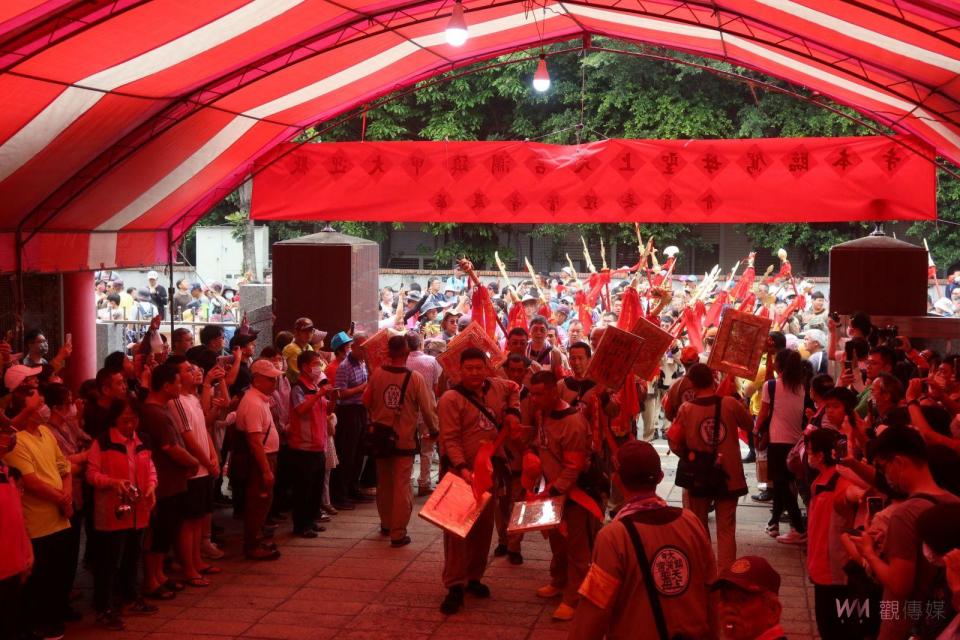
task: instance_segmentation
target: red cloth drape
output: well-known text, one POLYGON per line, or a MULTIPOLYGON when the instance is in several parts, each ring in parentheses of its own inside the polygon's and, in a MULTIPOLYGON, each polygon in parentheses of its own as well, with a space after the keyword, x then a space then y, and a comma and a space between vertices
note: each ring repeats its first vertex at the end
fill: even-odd
POLYGON ((478 323, 492 340, 496 341, 496 332, 498 324, 496 311, 490 298, 489 290, 484 286, 479 286, 475 288, 472 298, 472 319, 478 323))

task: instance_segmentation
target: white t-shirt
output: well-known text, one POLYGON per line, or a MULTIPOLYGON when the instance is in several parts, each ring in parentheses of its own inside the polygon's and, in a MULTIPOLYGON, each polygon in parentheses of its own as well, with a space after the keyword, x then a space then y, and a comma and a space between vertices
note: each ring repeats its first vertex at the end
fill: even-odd
MULTIPOLYGON (((184 394, 173 400, 168 401, 169 412, 177 428, 180 433, 191 432, 193 437, 204 456, 209 460, 211 454, 209 440, 207 436, 205 418, 199 398, 195 395, 184 394)), ((202 463, 193 478, 208 476, 209 472, 202 463)))
MULTIPOLYGON (((770 443, 787 444, 793 445, 803 437, 804 391, 802 385, 794 392, 784 386, 782 379, 775 379, 776 388, 770 425, 770 443)), ((770 405, 769 388, 769 383, 764 383, 762 394, 762 402, 770 405)))
POLYGON ((268 454, 279 452, 280 438, 270 410, 270 398, 266 396, 255 388, 251 386, 244 394, 236 411, 236 426, 238 430, 249 433, 267 434, 265 442, 260 438, 263 442, 264 452, 268 454))

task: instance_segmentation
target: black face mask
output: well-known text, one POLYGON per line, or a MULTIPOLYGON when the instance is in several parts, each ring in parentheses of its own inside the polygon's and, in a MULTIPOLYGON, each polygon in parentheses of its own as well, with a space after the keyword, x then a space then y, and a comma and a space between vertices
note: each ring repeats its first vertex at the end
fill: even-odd
POLYGON ((876 467, 876 473, 874 483, 877 490, 895 500, 904 500, 909 496, 893 488, 890 484, 883 471, 876 467))

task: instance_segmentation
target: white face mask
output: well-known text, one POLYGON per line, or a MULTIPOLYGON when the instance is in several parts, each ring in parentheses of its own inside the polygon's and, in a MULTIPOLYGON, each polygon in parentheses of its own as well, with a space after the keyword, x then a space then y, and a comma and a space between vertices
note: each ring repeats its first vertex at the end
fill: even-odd
POLYGON ((925 559, 932 565, 937 567, 941 567, 945 566, 945 562, 942 556, 933 551, 926 543, 922 543, 922 552, 925 559))
POLYGON ((42 424, 46 424, 49 423, 51 412, 50 408, 44 403, 40 408, 38 412, 38 416, 42 424))

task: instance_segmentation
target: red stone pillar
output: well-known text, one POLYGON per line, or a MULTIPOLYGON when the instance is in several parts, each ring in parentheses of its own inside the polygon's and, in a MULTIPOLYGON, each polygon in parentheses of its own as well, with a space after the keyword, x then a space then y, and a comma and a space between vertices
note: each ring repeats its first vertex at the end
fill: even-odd
POLYGON ((73 351, 63 373, 66 384, 75 392, 82 381, 95 377, 97 370, 96 315, 94 273, 90 271, 67 273, 62 275, 63 297, 63 313, 64 341, 67 333, 71 335, 73 351))

